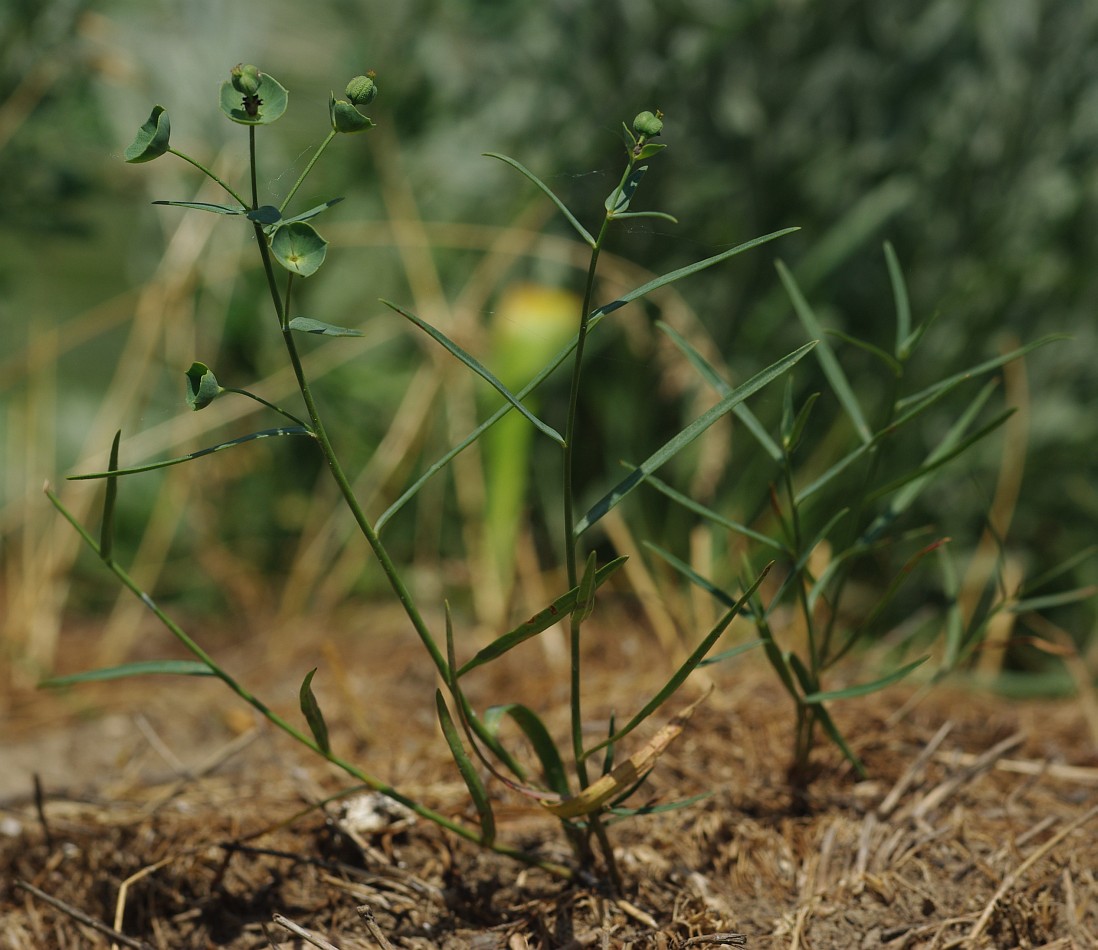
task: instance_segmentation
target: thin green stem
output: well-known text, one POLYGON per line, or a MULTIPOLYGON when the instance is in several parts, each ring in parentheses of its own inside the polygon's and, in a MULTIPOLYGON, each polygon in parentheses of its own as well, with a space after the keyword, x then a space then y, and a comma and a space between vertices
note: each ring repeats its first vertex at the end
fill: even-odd
MULTIPOLYGON (((554 875, 567 879, 573 876, 569 869, 509 846, 485 842, 478 830, 462 825, 406 796, 393 787, 338 756, 320 747, 316 740, 294 726, 260 700, 226 671, 191 637, 169 617, 114 559, 104 558, 104 563, 117 579, 143 603, 187 650, 201 662, 235 694, 254 708, 275 726, 304 746, 372 789, 405 806, 418 815, 469 841, 526 864, 541 868, 554 875)), ((46 493, 49 500, 77 531, 92 550, 100 555, 100 546, 64 505, 56 494, 47 488, 46 493)))
POLYGON ((252 201, 250 207, 254 210, 259 207, 258 200, 255 126, 248 126, 249 140, 249 159, 250 177, 252 201))
POLYGON ((246 390, 232 387, 222 387, 223 392, 238 394, 249 398, 269 408, 307 430, 311 428, 308 423, 286 410, 251 392, 246 390))
POLYGON ((329 144, 337 136, 335 130, 331 130, 323 141, 318 147, 316 151, 295 183, 279 206, 280 213, 283 213, 298 190, 314 166, 329 144))
POLYGON ((226 191, 235 200, 244 208, 249 208, 248 203, 230 186, 204 165, 190 156, 171 147, 168 147, 167 151, 189 163, 195 167, 226 191))

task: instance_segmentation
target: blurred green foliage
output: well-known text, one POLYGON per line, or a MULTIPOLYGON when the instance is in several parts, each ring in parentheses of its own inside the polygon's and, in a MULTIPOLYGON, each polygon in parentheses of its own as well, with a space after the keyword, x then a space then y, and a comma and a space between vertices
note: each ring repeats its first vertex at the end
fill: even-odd
MULTIPOLYGON (((892 241, 908 282, 916 323, 937 312, 937 323, 904 385, 910 392, 960 367, 1046 333, 1068 332, 1074 339, 1031 356, 1031 456, 1009 545, 1025 551, 1034 574, 1090 544, 1098 527, 1096 373, 1098 143, 1098 6, 1067 0, 943 0, 905 5, 856 0, 632 0, 620 3, 423 0, 383 5, 337 0, 302 7, 288 2, 103 2, 92 13, 76 2, 14 3, 1 15, 0 92, 7 103, 44 61, 51 77, 16 136, 0 144, 6 208, 0 223, 1 330, 19 340, 25 312, 58 320, 149 275, 163 250, 149 197, 190 197, 183 168, 150 180, 121 166, 120 151, 155 100, 171 109, 174 135, 211 148, 240 138, 195 105, 194 87, 209 88, 211 103, 228 68, 242 59, 268 65, 294 90, 279 161, 265 187, 283 191, 300 171, 303 148, 325 128, 327 92, 365 68, 376 69, 381 92, 373 116, 396 135, 407 183, 423 219, 506 224, 530 203, 529 191, 479 155, 490 148, 516 155, 578 209, 600 207, 618 163, 617 125, 642 107, 665 111, 667 153, 646 184, 645 206, 673 211, 683 225, 644 224, 617 238, 612 250, 662 272, 780 226, 800 225, 798 235, 683 287, 738 382, 804 339, 768 259, 781 255, 826 325, 884 346, 891 331, 891 295, 880 243, 892 241), (131 247, 116 239, 119 213, 138 223, 131 247)), ((592 355, 603 385, 585 410, 607 453, 590 470, 641 457, 692 410, 648 344, 609 336, 592 355), (620 411, 659 390, 683 397, 638 415, 620 411)), ((408 294, 395 252, 384 248, 345 250, 342 277, 314 293, 309 311, 336 324, 361 311, 361 299, 408 294)), ((962 459, 919 516, 976 535, 992 492, 998 458, 990 449, 962 459)), ((271 348, 260 296, 240 286, 232 296, 228 332, 218 331, 220 376, 264 370, 271 348)), ((361 220, 382 219, 376 152, 356 142, 317 179, 361 220)), ((360 367, 339 372, 323 385, 349 398, 398 390, 423 351, 409 340, 395 340, 360 367)), ((738 463, 713 492, 738 519, 758 516, 772 472, 755 463, 738 463)), ((845 368, 869 406, 887 381, 868 355, 835 341, 845 368)), ((639 514, 643 532, 683 536, 688 526, 655 498, 639 514)), ((442 281, 458 283, 469 266, 467 253, 436 253, 442 281)), ((361 414, 346 410, 346 425, 382 437, 380 405, 361 414)), ((945 405, 909 453, 920 458, 957 408, 945 405)), ((825 387, 804 362, 797 372, 798 399, 825 387)), ((281 473, 285 491, 307 491, 310 473, 281 473)), ((774 395, 754 408, 772 423, 781 411, 774 395)), ((167 390, 156 397, 156 419, 173 411, 167 390)), ((179 370, 213 353, 181 354, 179 370)), ((1091 615, 1076 611, 1068 619, 1079 630, 1091 615)), ((1094 564, 1083 564, 1078 580, 1094 580, 1094 564)))

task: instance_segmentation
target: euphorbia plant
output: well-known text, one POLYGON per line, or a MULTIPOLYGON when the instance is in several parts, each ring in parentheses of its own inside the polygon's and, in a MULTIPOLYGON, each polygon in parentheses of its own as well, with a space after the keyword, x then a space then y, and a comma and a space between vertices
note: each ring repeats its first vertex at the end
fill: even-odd
POLYGON ((661 114, 644 111, 624 130, 625 163, 619 182, 604 202, 595 231, 588 230, 545 183, 511 157, 491 156, 518 170, 555 204, 591 252, 574 337, 516 392, 505 386, 491 370, 415 313, 393 302, 385 304, 431 337, 501 394, 504 404, 427 470, 390 509, 373 521, 363 509, 344 470, 299 355, 297 334, 343 337, 362 333, 295 312, 296 283, 314 276, 324 263, 328 244, 311 222, 341 200, 331 199, 298 214, 288 214, 290 203, 322 154, 338 136, 368 131, 375 123, 362 111, 378 93, 373 73, 351 79, 343 97, 329 97, 329 131, 279 205, 261 205, 258 198, 258 135, 286 111, 289 96, 281 84, 252 65, 236 66, 220 91, 221 112, 248 131, 249 179, 245 197, 198 160, 172 147, 168 112, 156 105, 124 157, 137 164, 171 154, 189 163, 226 191, 230 204, 162 200, 158 204, 240 218, 253 229, 277 331, 297 381, 303 407, 290 412, 240 388, 222 385, 209 365, 195 360, 185 372, 188 405, 197 412, 229 393, 255 399, 284 423, 177 458, 123 468, 119 462, 120 437, 115 437, 107 470, 73 477, 105 479, 106 489, 101 531, 98 541, 74 519, 53 491, 47 494, 124 586, 135 593, 195 659, 133 664, 51 680, 52 685, 148 673, 215 676, 282 730, 365 785, 400 802, 421 816, 476 844, 566 877, 575 870, 497 841, 493 804, 484 773, 540 804, 561 823, 580 868, 593 867, 599 854, 608 879, 621 885, 605 826, 606 817, 632 814, 626 804, 662 753, 684 727, 693 705, 672 718, 650 741, 615 765, 618 745, 664 704, 705 657, 758 586, 766 569, 750 583, 660 690, 622 726, 595 745, 585 745, 583 730, 581 629, 595 606, 596 592, 621 565, 624 557, 599 565, 593 552, 583 550, 583 535, 646 478, 745 399, 787 371, 813 347, 808 343, 723 395, 717 404, 657 449, 584 513, 576 511, 575 459, 585 440, 578 413, 587 338, 607 316, 657 289, 787 233, 788 229, 757 238, 648 282, 607 303, 595 305, 598 260, 610 230, 621 220, 644 217, 675 221, 663 212, 630 210, 650 162, 663 149, 661 114), (349 511, 442 683, 434 698, 440 725, 476 811, 476 824, 456 821, 413 799, 339 755, 332 747, 310 670, 300 686, 300 706, 308 730, 299 728, 267 706, 165 613, 116 560, 113 553, 115 499, 121 477, 188 461, 259 438, 306 437, 323 459, 349 511), (431 630, 400 568, 381 539, 380 528, 436 473, 511 411, 559 448, 563 496, 562 522, 567 588, 552 603, 466 660, 458 657, 449 607, 444 637, 431 630), (570 645, 570 756, 562 754, 536 710, 505 699, 481 712, 466 698, 463 679, 563 619, 568 618, 570 645), (558 368, 568 364, 571 378, 562 432, 534 413, 523 401, 558 368), (517 725, 535 755, 535 768, 505 744, 499 730, 505 718, 517 725))

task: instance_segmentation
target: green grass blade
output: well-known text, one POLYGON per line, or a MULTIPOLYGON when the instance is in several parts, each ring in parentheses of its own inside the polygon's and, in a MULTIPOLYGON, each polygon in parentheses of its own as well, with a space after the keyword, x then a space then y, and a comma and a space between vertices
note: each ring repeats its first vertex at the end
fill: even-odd
POLYGON ((896 315, 896 341, 894 353, 896 360, 901 363, 906 360, 910 352, 907 348, 911 338, 911 309, 906 283, 893 246, 890 241, 884 241, 884 251, 889 277, 892 288, 896 315))
POLYGON ((541 764, 543 779, 547 787, 560 795, 564 799, 571 797, 567 773, 558 749, 541 719, 531 709, 521 704, 506 704, 491 707, 485 712, 484 723, 488 730, 496 734, 504 716, 510 717, 526 737, 541 764))
POLYGON ((902 410, 943 388, 952 386, 977 377, 1000 367, 1052 342, 1071 339, 1064 334, 1048 335, 1005 354, 975 365, 966 370, 946 378, 916 393, 900 399, 897 403, 897 409, 902 410))
POLYGON ((929 659, 929 654, 898 669, 887 675, 873 681, 831 691, 819 691, 807 694, 802 698, 802 702, 807 705, 813 705, 867 695, 881 690, 895 683, 904 678, 929 659))
POLYGON ((535 174, 517 161, 507 156, 492 152, 485 152, 483 156, 497 159, 513 167, 545 193, 561 212, 589 247, 594 248, 596 240, 578 220, 559 197, 535 174))
POLYGON ((667 701, 704 659, 735 617, 739 615, 761 584, 773 565, 771 561, 761 572, 751 585, 701 641, 691 654, 660 689, 627 724, 611 736, 586 750, 585 757, 613 743, 618 743, 641 724, 667 701))
POLYGON ((597 565, 596 552, 592 550, 588 556, 578 589, 577 602, 572 614, 575 623, 583 623, 593 612, 595 604, 595 595, 597 587, 596 569, 597 565))
POLYGON ((871 442, 872 435, 859 403, 830 345, 827 341, 825 332, 814 312, 802 294, 793 276, 784 263, 779 260, 776 264, 779 276, 789 296, 795 311, 810 336, 819 342, 816 354, 824 374, 851 421, 863 443, 871 442))
POLYGON ((310 429, 302 426, 294 426, 269 429, 242 436, 183 456, 131 468, 67 476, 67 480, 82 480, 107 478, 112 479, 118 476, 141 473, 183 463, 251 441, 266 438, 294 435, 313 435, 310 429))
POLYGON ((319 748, 327 755, 331 752, 330 741, 327 727, 324 717, 311 687, 311 682, 318 669, 314 668, 305 676, 299 691, 299 697, 300 707, 315 740, 319 748))
POLYGON ((505 399, 537 428, 560 445, 564 445, 564 439, 556 430, 542 421, 522 405, 519 398, 514 394, 489 370, 471 355, 451 340, 444 334, 409 311, 387 300, 381 302, 413 323, 441 345, 460 361, 495 388, 505 399))
POLYGON ((85 683, 106 681, 137 676, 157 675, 214 676, 216 675, 207 664, 193 660, 151 660, 132 662, 117 666, 46 679, 39 682, 39 688, 56 688, 85 683))
POLYGON ((1034 578, 1028 580, 1024 583, 1021 593, 1028 595, 1028 593, 1038 589, 1058 577, 1073 570, 1078 566, 1093 557, 1098 551, 1098 545, 1092 545, 1080 551, 1034 578))
MULTIPOLYGON (((576 587, 560 597, 547 607, 537 613, 522 624, 498 638, 482 649, 471 659, 457 670, 456 677, 460 678, 472 670, 493 660, 566 618, 578 605, 581 587, 576 587)), ((628 557, 621 555, 597 570, 594 575, 594 588, 598 588, 624 564, 628 557)))
POLYGON ((495 820, 486 786, 480 777, 476 767, 466 752, 441 690, 436 689, 436 709, 444 737, 476 809, 481 829, 481 844, 487 847, 493 843, 496 831, 495 820))
POLYGON ((730 411, 738 404, 786 372, 816 346, 812 341, 767 368, 731 392, 718 403, 671 439, 621 481, 586 513, 573 530, 573 537, 578 537, 618 504, 646 478, 701 435, 712 425, 730 411))
POLYGON ((881 362, 892 374, 898 378, 902 375, 903 365, 891 354, 879 347, 869 342, 850 335, 840 330, 830 329, 825 331, 829 337, 834 337, 871 355, 881 362))
MULTIPOLYGON (((105 561, 110 561, 112 552, 115 529, 115 513, 118 481, 116 476, 109 476, 107 480, 104 501, 99 548, 99 555, 105 561)), ((109 457, 108 472, 116 472, 118 468, 118 454, 121 434, 121 430, 117 430, 114 437, 109 457)))
MULTIPOLYGON (((711 386, 723 397, 732 391, 732 387, 719 375, 714 367, 683 337, 673 328, 661 321, 657 321, 656 326, 666 335, 704 379, 711 386)), ((746 405, 740 404, 732 412, 740 420, 774 461, 780 463, 782 459, 782 452, 758 419, 746 405)))
POLYGON ((873 448, 874 442, 861 444, 848 453, 812 482, 795 493, 795 504, 801 505, 814 494, 822 489, 847 468, 873 448))
POLYGON ((289 329, 310 334, 344 337, 359 337, 364 335, 362 330, 337 326, 325 322, 302 316, 298 316, 291 319, 287 325, 289 329))
POLYGON ((1098 585, 1088 585, 1083 587, 1052 594, 1032 597, 1019 600, 1009 605, 1008 609, 1014 613, 1020 613, 1032 611, 1040 611, 1052 608, 1081 602, 1093 598, 1098 591, 1098 585))

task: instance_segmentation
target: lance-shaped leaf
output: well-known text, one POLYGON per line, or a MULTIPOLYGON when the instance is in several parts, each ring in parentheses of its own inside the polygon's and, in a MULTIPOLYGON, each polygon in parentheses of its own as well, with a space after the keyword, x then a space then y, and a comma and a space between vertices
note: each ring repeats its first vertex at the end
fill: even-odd
POLYGON ((599 744, 591 747, 585 752, 585 756, 589 756, 599 749, 620 741, 636 728, 669 699, 704 659, 731 622, 742 611, 771 569, 774 562, 770 562, 762 571, 753 583, 724 615, 662 687, 626 725, 599 744))
POLYGON ((291 319, 288 324, 289 329, 304 333, 342 337, 351 337, 364 336, 363 331, 357 329, 340 327, 307 317, 299 316, 291 319))
POLYGON ((633 786, 651 769, 672 743, 682 732, 698 705, 708 697, 710 689, 673 718, 647 743, 638 751, 617 766, 608 774, 602 776, 577 795, 560 802, 543 801, 542 805, 551 813, 561 819, 577 818, 599 811, 608 803, 620 797, 622 793, 633 786))
POLYGON ((207 664, 193 660, 153 660, 132 662, 117 666, 46 679, 37 684, 43 688, 57 688, 80 684, 155 674, 197 676, 212 676, 216 675, 207 664))
MULTIPOLYGON (((99 549, 99 554, 102 559, 109 563, 111 559, 115 527, 115 514, 117 491, 117 477, 111 476, 107 480, 104 502, 99 549)), ((118 468, 118 455, 121 431, 117 430, 113 440, 108 463, 108 472, 116 472, 118 468)))
POLYGON ((445 739, 477 811, 481 829, 481 845, 490 846, 495 839, 495 820, 487 790, 473 762, 466 752, 441 690, 436 689, 436 707, 440 724, 445 739))
POLYGON ((683 809, 711 797, 714 792, 703 792, 684 799, 666 803, 642 806, 635 808, 613 807, 607 810, 618 820, 632 817, 656 814, 683 809))
MULTIPOLYGON (((647 282, 622 296, 592 311, 588 326, 589 334, 610 313, 666 285, 713 266, 748 250, 798 230, 794 227, 780 230, 751 240, 706 259, 694 263, 647 282)), ((432 478, 441 471, 458 455, 476 441, 479 437, 513 408, 509 404, 499 408, 473 431, 427 468, 423 473, 378 519, 375 526, 378 531, 432 478)), ((573 338, 517 395, 517 399, 523 399, 537 388, 566 360, 576 347, 578 336, 573 338)))
POLYGON ((541 765, 543 779, 547 787, 564 799, 571 795, 566 771, 558 749, 539 716, 523 704, 507 704, 489 707, 484 716, 483 725, 494 735, 498 734, 503 718, 510 717, 526 737, 541 765))
POLYGON ((301 426, 275 428, 253 433, 220 443, 184 456, 119 470, 66 476, 70 480, 82 480, 104 478, 141 473, 179 464, 251 441, 259 439, 293 435, 313 435, 311 429, 301 426))
POLYGON ((670 440, 620 482, 588 511, 574 528, 573 536, 577 538, 618 504, 646 478, 692 442, 737 405, 788 370, 814 348, 816 342, 810 342, 767 368, 731 392, 718 403, 670 440))
POLYGON ((140 128, 133 142, 125 149, 124 158, 127 163, 142 163, 154 160, 164 154, 169 149, 170 123, 168 114, 159 104, 153 107, 149 118, 140 128))
POLYGON ((595 551, 591 551, 586 561, 585 568, 578 587, 577 603, 572 613, 573 619, 577 624, 583 623, 593 612, 595 604, 596 582, 596 570, 597 564, 595 551))
POLYGON ((323 753, 330 754, 331 749, 328 731, 324 717, 311 687, 311 682, 318 669, 314 668, 305 676, 299 691, 300 708, 319 747, 323 753))
POLYGON ((929 659, 929 655, 920 658, 898 669, 887 675, 873 681, 831 691, 818 691, 807 694, 801 699, 806 706, 867 695, 881 690, 895 683, 904 678, 929 659))
POLYGON ((714 524, 782 552, 786 550, 785 546, 780 542, 747 526, 723 516, 679 492, 657 477, 651 475, 646 478, 647 483, 675 502, 714 524))
MULTIPOLYGON (((482 649, 470 660, 457 670, 457 677, 461 677, 472 670, 500 656, 567 617, 577 606, 580 588, 575 587, 519 626, 495 640, 490 644, 482 649)), ((621 556, 609 562, 595 572, 594 585, 596 589, 600 586, 626 562, 627 556, 621 556)))
MULTIPOLYGON (((656 325, 672 342, 698 371, 705 381, 722 396, 727 396, 733 388, 725 381, 711 364, 699 353, 695 347, 672 327, 658 320, 656 325)), ((747 428, 771 458, 779 464, 782 460, 782 452, 753 412, 746 405, 740 404, 733 409, 733 413, 747 428)))
POLYGON ((627 211, 630 203, 644 175, 648 171, 648 166, 636 167, 606 199, 604 203, 605 209, 613 216, 627 211))
POLYGON ((564 438, 553 428, 542 421, 525 407, 518 398, 493 374, 470 354, 465 351, 441 332, 409 311, 387 300, 380 301, 413 323, 446 349, 459 360, 490 384, 516 409, 537 428, 560 445, 564 445, 564 438))
POLYGON ((341 196, 327 201, 306 211, 282 220, 284 224, 306 221, 317 216, 336 204, 344 200, 341 196))
POLYGON ((890 241, 884 241, 884 251, 889 277, 892 288, 896 315, 896 337, 894 353, 895 359, 902 363, 909 357, 912 346, 916 343, 918 338, 912 336, 911 325, 911 309, 906 283, 893 246, 890 241))
POLYGON ((271 251, 280 264, 289 271, 302 277, 309 277, 316 273, 325 260, 328 242, 309 224, 298 221, 278 227, 271 239, 271 251))
POLYGON ((241 207, 224 205, 206 202, 167 200, 153 200, 152 204, 161 206, 176 207, 209 212, 224 215, 244 215, 249 214, 248 209, 241 207))
POLYGON ((571 212, 560 198, 539 178, 531 171, 515 160, 502 154, 487 152, 483 156, 497 159, 511 166, 517 170, 544 192, 562 213, 588 246, 593 248, 595 244, 595 239, 571 212))
POLYGON ((782 261, 777 261, 776 266, 781 280, 793 304, 794 309, 809 334, 819 342, 816 355, 827 379, 854 426, 863 443, 869 443, 873 437, 859 403, 824 333, 822 326, 802 294, 791 273, 782 261))

